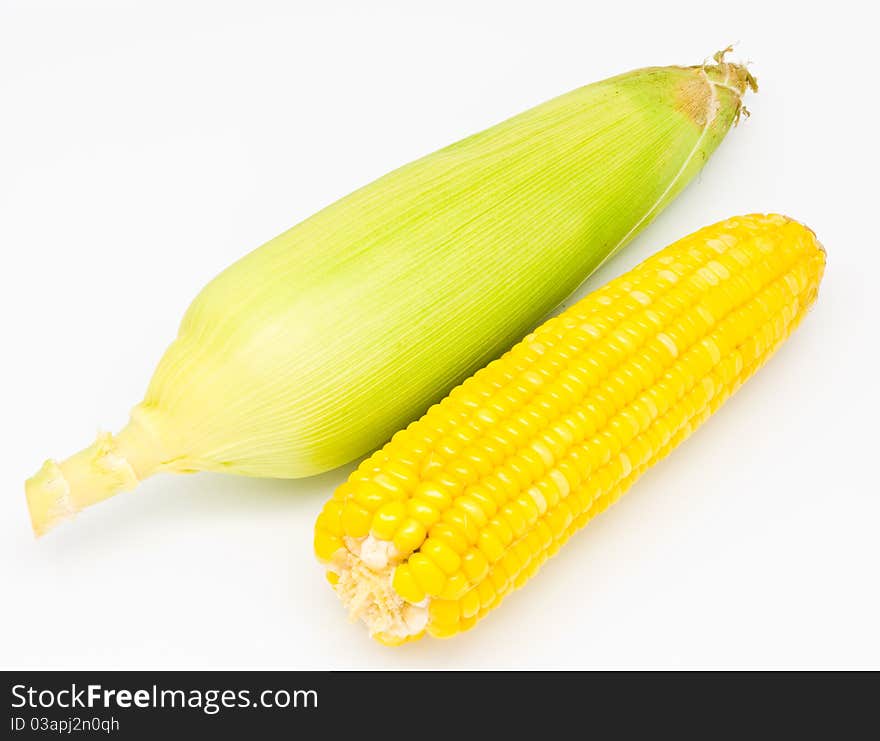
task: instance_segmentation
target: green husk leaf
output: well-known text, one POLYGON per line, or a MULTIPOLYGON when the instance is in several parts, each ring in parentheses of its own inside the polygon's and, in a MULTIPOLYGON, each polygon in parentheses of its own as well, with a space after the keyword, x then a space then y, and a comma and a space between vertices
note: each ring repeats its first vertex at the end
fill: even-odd
POLYGON ((214 279, 195 299, 126 429, 58 465, 51 462, 27 484, 34 529, 40 533, 57 520, 132 484, 157 471, 215 470, 253 476, 300 477, 327 470, 373 450, 457 383, 513 344, 572 293, 585 278, 643 229, 693 178, 741 114, 743 93, 756 83, 744 67, 725 62, 721 52, 712 65, 642 69, 574 90, 405 166, 339 200, 243 258, 214 279))

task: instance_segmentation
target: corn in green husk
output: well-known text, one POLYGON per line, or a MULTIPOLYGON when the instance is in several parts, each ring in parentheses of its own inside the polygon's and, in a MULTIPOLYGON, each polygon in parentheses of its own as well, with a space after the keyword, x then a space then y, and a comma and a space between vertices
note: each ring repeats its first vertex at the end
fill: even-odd
POLYGON ((96 443, 61 463, 50 461, 25 485, 33 526, 38 535, 66 517, 157 472, 219 471, 260 477, 302 477, 336 467, 375 448, 469 374, 505 350, 565 299, 589 274, 636 235, 694 177, 740 115, 744 92, 755 83, 744 67, 725 62, 721 53, 712 65, 644 68, 572 91, 394 171, 333 204, 259 248, 220 274, 196 297, 127 426, 117 435, 101 434, 96 443))

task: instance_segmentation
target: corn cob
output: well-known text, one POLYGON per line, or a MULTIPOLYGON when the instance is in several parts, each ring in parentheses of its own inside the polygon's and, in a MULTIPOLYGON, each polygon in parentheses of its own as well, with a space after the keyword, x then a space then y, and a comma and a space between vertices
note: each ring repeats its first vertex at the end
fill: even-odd
POLYGON ((646 468, 659 461, 713 413, 784 342, 816 298, 826 255, 811 231, 783 215, 750 215, 731 219, 703 229, 675 243, 549 321, 454 390, 365 461, 327 502, 315 525, 315 552, 328 569, 328 578, 354 617, 363 619, 376 639, 393 646, 428 634, 443 638, 471 628, 512 590, 519 587, 577 530, 619 498, 646 468))
POLYGON ((301 477, 336 467, 372 449, 468 375, 509 346, 571 293, 594 269, 642 229, 694 176, 740 114, 742 95, 755 81, 743 67, 725 62, 720 54, 713 65, 643 69, 575 90, 389 174, 332 205, 248 255, 212 281, 194 301, 128 425, 117 435, 102 434, 95 444, 59 464, 51 460, 25 485, 33 527, 39 535, 57 522, 158 472, 216 471, 263 477, 301 477))

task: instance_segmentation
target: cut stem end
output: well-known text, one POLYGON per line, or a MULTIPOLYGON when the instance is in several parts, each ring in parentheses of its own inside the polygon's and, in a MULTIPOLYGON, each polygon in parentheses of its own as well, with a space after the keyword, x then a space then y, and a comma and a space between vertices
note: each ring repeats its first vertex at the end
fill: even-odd
POLYGON ((152 445, 139 426, 132 422, 116 436, 101 432, 93 444, 60 463, 48 459, 40 470, 24 484, 34 534, 39 537, 61 522, 87 507, 120 492, 135 488, 141 480, 154 473, 158 466, 152 445))

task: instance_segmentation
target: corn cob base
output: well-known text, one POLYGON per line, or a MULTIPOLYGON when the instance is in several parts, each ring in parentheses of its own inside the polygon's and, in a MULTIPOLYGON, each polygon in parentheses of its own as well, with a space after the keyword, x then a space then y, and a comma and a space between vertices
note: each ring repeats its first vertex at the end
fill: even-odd
POLYGON ((422 636, 448 637, 471 627, 514 589, 522 586, 569 537, 622 495, 646 468, 663 458, 714 412, 787 338, 815 300, 824 268, 824 251, 810 230, 780 215, 751 215, 716 224, 679 241, 548 322, 502 357, 476 374, 363 463, 325 506, 316 525, 316 555, 328 565, 328 577, 353 617, 364 620, 375 639, 396 645, 422 636))

